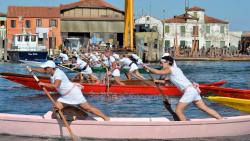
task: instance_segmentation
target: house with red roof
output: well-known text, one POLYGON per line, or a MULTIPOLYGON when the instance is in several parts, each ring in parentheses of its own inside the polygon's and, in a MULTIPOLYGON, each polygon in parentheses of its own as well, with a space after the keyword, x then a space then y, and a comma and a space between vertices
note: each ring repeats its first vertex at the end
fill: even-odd
POLYGON ((196 46, 200 48, 204 47, 208 48, 212 46, 215 47, 220 47, 229 46, 229 22, 213 17, 209 16, 205 14, 205 9, 196 6, 188 9, 187 8, 185 13, 181 15, 175 16, 171 18, 165 19, 163 20, 164 26, 164 36, 165 48, 176 46, 185 47, 191 47, 196 46))
POLYGON ((10 48, 12 43, 13 35, 18 34, 26 33, 33 34, 38 34, 38 44, 46 47, 52 49, 52 47, 54 47, 58 48, 62 44, 60 30, 60 8, 58 7, 51 7, 29 6, 10 6, 8 7, 7 20, 7 29, 8 47, 10 48))

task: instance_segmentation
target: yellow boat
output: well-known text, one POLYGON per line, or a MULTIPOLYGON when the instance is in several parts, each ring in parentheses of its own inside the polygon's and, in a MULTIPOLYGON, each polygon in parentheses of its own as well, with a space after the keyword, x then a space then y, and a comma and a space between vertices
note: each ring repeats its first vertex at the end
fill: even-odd
POLYGON ((245 99, 231 98, 227 97, 213 96, 209 96, 208 98, 209 100, 217 102, 223 105, 228 106, 241 111, 245 112, 250 113, 250 100, 245 99))

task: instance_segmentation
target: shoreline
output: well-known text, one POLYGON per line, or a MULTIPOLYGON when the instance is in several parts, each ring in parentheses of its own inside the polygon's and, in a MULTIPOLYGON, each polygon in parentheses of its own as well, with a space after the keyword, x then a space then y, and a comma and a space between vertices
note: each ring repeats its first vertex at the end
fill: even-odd
POLYGON ((216 58, 200 57, 175 57, 174 56, 175 60, 180 61, 250 61, 250 57, 226 57, 216 58))

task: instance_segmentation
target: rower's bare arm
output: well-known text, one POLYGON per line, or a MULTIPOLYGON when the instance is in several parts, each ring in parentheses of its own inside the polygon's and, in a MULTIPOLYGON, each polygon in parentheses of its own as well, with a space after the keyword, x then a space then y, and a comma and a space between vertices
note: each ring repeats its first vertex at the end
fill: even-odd
POLYGON ((53 88, 56 89, 60 86, 61 82, 61 80, 55 80, 55 83, 47 83, 39 82, 39 85, 42 86, 49 88, 53 88))
POLYGON ((44 68, 30 68, 31 71, 36 72, 42 73, 46 73, 44 68))
POLYGON ((171 70, 168 68, 163 69, 161 70, 155 69, 145 65, 142 66, 151 72, 155 74, 163 75, 171 73, 171 70))

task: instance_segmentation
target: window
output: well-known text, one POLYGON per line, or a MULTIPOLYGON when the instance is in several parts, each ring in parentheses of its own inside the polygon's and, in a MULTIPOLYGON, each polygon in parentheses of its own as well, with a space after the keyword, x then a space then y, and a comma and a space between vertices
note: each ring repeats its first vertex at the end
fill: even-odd
POLYGON ((29 36, 27 34, 24 39, 25 42, 29 42, 29 36))
POLYGON ((225 33, 225 26, 220 26, 220 33, 223 33, 221 34, 225 33))
POLYGON ((30 28, 30 20, 26 20, 25 22, 25 26, 26 28, 30 28))
POLYGON ((168 25, 166 26, 165 27, 165 33, 169 33, 170 31, 170 29, 168 25))
POLYGON ((170 48, 170 40, 165 40, 165 48, 170 48))
POLYGON ((36 27, 42 27, 42 19, 36 19, 36 27))
POLYGON ((43 45, 44 43, 44 38, 38 38, 38 45, 43 45))
POLYGON ((198 36, 198 26, 193 26, 193 36, 198 36))
POLYGON ((181 36, 184 36, 186 31, 185 26, 181 26, 181 36))
POLYGON ((150 17, 146 17, 146 21, 150 21, 150 17))
POLYGON ((22 37, 24 36, 18 35, 17 37, 17 41, 20 42, 22 42, 22 37))
POLYGON ((37 36, 33 35, 31 37, 31 42, 36 42, 36 37, 37 36))
POLYGON ((57 20, 53 19, 51 19, 50 22, 50 27, 57 27, 57 20))
POLYGON ((185 40, 181 40, 180 43, 180 47, 185 47, 186 45, 186 44, 185 40))
POLYGON ((1 21, 0 26, 5 26, 5 22, 3 21, 1 21))
POLYGON ((220 47, 225 47, 225 41, 220 41, 220 47))
POLYGON ((194 12, 194 17, 197 18, 198 18, 198 16, 197 12, 194 12))
POLYGON ((16 20, 11 20, 11 27, 14 28, 16 27, 16 20))
POLYGON ((209 34, 210 34, 210 26, 206 26, 206 33, 209 34))
POLYGON ((206 41, 206 48, 210 48, 211 46, 211 41, 206 41))

